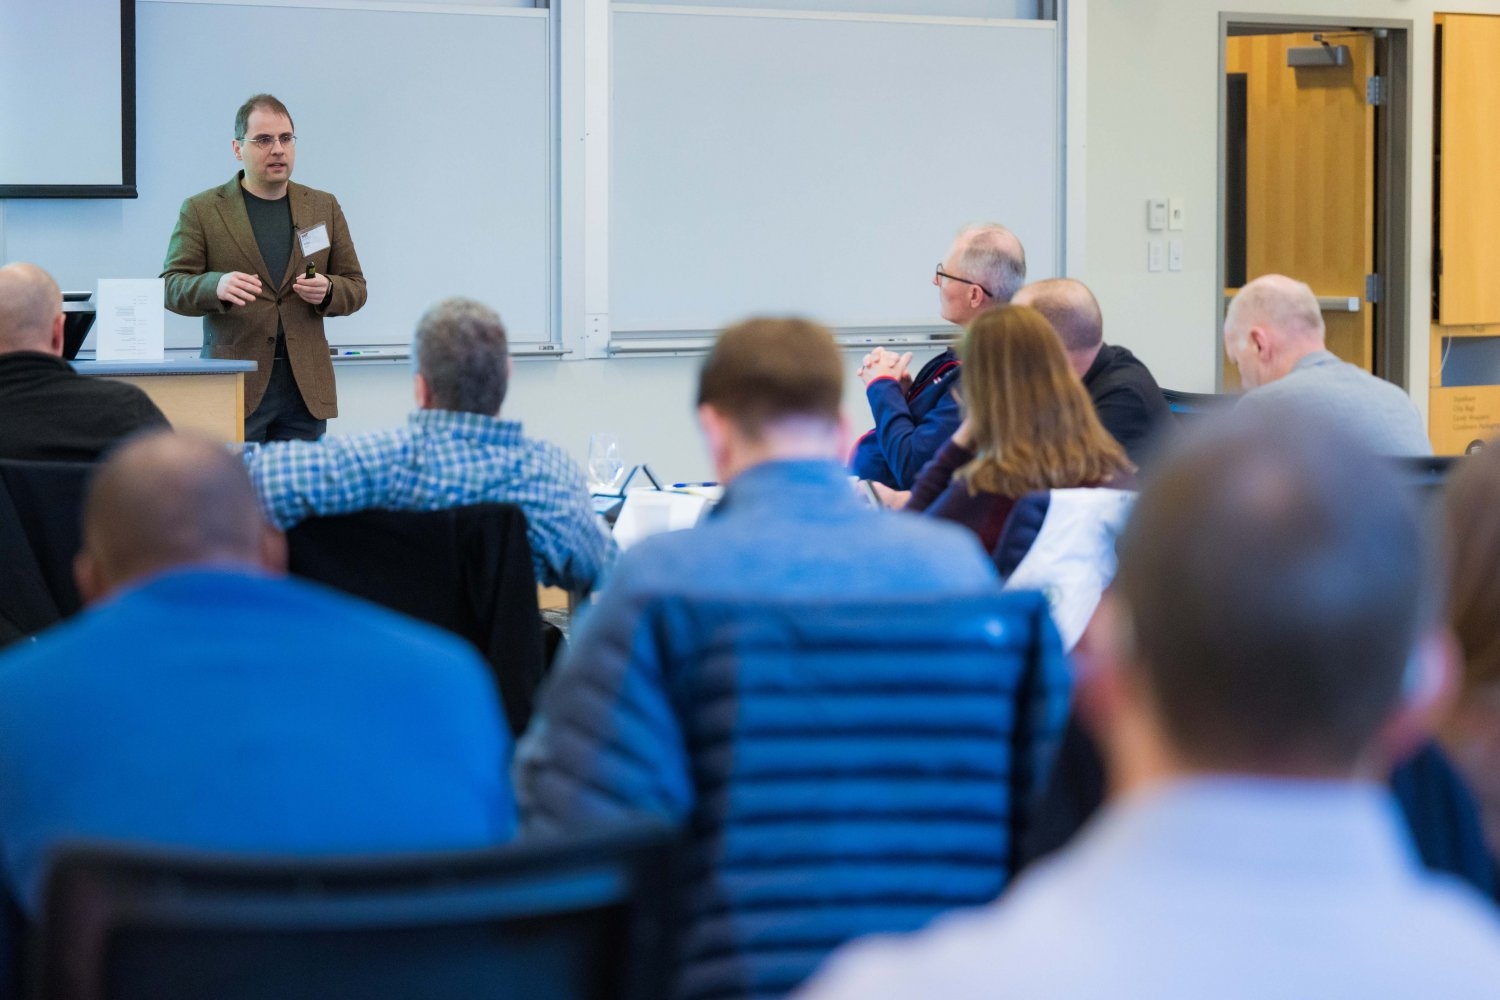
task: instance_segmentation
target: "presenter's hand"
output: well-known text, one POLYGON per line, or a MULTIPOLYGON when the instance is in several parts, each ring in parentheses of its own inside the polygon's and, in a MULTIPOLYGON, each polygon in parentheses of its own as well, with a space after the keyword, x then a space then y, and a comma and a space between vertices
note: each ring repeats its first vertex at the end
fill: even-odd
POLYGON ((317 274, 310 278, 303 275, 296 278, 293 285, 294 292, 304 301, 314 306, 318 306, 323 303, 331 284, 330 280, 326 275, 317 274))
POLYGON ((913 355, 909 352, 904 354, 878 347, 865 356, 858 371, 858 375, 866 385, 879 378, 891 377, 897 380, 904 390, 909 387, 911 379, 908 368, 913 355))
POLYGON ((232 306, 242 306, 254 300, 261 290, 261 282, 257 276, 241 272, 226 272, 219 280, 216 291, 217 297, 232 306))

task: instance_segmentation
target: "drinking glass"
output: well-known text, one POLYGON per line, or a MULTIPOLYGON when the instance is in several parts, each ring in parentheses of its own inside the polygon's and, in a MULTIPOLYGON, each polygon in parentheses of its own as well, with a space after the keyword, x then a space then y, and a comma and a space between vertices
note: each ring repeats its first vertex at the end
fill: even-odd
POLYGON ((618 494, 625 478, 626 472, 617 435, 611 433, 597 432, 591 434, 587 467, 590 493, 603 495, 618 494))

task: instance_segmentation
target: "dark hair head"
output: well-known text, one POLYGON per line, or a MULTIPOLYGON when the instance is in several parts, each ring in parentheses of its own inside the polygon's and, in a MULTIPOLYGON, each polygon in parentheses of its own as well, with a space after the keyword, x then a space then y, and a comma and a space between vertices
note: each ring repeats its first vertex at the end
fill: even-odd
POLYGON ((1027 306, 1001 305, 982 311, 967 327, 960 348, 964 402, 974 435, 976 458, 957 472, 976 491, 1016 497, 1035 490, 1099 484, 1134 469, 1120 446, 1100 423, 1085 390, 1069 366, 1058 337, 1041 314, 1027 306))
POLYGON ((421 318, 414 337, 412 351, 418 370, 426 381, 436 408, 495 416, 499 411, 508 389, 509 363, 506 332, 497 314, 490 308, 476 301, 462 298, 450 298, 431 307, 421 318))
POLYGON ((750 438, 759 439, 767 428, 789 418, 810 418, 837 424, 840 418, 844 364, 830 330, 818 324, 798 318, 753 318, 729 328, 720 335, 701 368, 697 405, 711 405, 750 438))
POLYGON ((1133 655, 1167 738, 1194 765, 1224 769, 1347 768, 1360 757, 1396 705, 1412 650, 1432 611, 1433 555, 1415 501, 1386 461, 1365 451, 1355 439, 1301 415, 1238 415, 1218 418, 1163 459, 1140 498, 1119 545, 1119 571, 1113 584, 1133 633, 1133 655))
POLYGON ((263 93, 251 96, 240 107, 235 114, 234 139, 245 140, 248 124, 248 119, 254 110, 261 109, 285 116, 295 131, 295 125, 291 115, 285 104, 271 94, 263 93))

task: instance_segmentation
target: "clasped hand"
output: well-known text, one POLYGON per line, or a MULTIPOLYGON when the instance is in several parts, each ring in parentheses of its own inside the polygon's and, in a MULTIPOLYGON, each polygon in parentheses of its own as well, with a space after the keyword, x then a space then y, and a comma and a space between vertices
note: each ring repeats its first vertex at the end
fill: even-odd
MULTIPOLYGON (((218 282, 216 293, 219 299, 233 306, 243 306, 254 300, 261 291, 262 283, 256 275, 236 271, 223 274, 218 282)), ((315 306, 321 305, 326 297, 330 286, 330 279, 325 275, 317 274, 311 277, 299 276, 293 282, 293 291, 304 301, 315 306)))
POLYGON ((866 385, 879 378, 891 377, 897 380, 904 390, 910 387, 911 377, 908 369, 913 356, 910 352, 902 354, 892 350, 877 347, 864 357, 857 374, 866 385))

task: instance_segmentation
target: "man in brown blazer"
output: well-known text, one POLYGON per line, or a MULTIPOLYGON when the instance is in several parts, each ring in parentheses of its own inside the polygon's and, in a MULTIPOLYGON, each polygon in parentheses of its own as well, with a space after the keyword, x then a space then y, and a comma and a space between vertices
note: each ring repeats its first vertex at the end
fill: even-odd
POLYGON ((237 113, 232 151, 245 167, 227 183, 185 200, 168 247, 164 270, 166 307, 178 314, 203 317, 203 357, 254 360, 259 366, 245 382, 246 441, 314 439, 322 435, 328 418, 337 415, 335 380, 322 319, 352 313, 366 302, 366 285, 342 210, 333 195, 290 182, 297 138, 286 105, 267 93, 249 98, 237 113))

